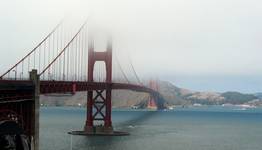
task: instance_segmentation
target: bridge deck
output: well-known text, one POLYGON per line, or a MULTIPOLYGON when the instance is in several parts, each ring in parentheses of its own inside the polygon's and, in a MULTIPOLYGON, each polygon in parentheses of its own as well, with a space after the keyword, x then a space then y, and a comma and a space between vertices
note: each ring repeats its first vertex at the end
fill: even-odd
MULTIPOLYGON (((96 82, 73 81, 72 81, 40 81, 40 94, 59 93, 69 93, 74 94, 77 92, 82 91, 103 90, 108 89, 119 90, 123 89, 124 90, 130 90, 138 92, 143 92, 148 93, 152 95, 158 99, 163 99, 159 92, 144 86, 140 85, 121 83, 96 82)), ((33 85, 32 81, 28 80, 0 80, 0 102, 11 101, 16 100, 14 101, 21 100, 28 100, 32 99, 32 92, 33 85)), ((159 101, 158 106, 159 108, 163 108, 163 101, 159 101)))

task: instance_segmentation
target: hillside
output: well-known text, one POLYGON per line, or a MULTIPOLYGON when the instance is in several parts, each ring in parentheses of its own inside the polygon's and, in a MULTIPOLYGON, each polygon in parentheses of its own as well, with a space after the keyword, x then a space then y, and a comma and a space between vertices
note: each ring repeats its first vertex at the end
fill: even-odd
POLYGON ((254 93, 256 94, 252 94, 254 95, 260 99, 262 99, 262 93, 254 93))
MULTIPOLYGON (((160 81, 160 92, 166 100, 166 105, 192 105, 195 103, 210 105, 219 105, 227 103, 234 104, 243 104, 250 103, 254 102, 255 105, 262 105, 262 102, 260 97, 254 94, 244 94, 237 92, 227 92, 223 93, 211 92, 199 92, 181 88, 177 87, 171 83, 164 81, 160 81)), ((112 94, 112 103, 113 107, 121 108, 130 107, 135 105, 145 107, 148 99, 149 95, 145 93, 141 93, 124 90, 114 90, 112 94)), ((86 104, 86 92, 80 92, 74 95, 42 95, 40 99, 42 105, 49 106, 80 106, 78 105, 85 106, 86 104)))

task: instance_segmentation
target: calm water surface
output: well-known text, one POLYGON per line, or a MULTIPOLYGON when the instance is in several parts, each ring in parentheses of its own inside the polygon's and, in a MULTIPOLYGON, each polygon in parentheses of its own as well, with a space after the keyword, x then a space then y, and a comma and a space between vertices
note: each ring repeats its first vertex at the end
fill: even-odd
POLYGON ((202 107, 181 109, 177 109, 173 111, 169 111, 155 112, 151 111, 113 110, 113 123, 116 130, 128 131, 131 135, 122 137, 94 137, 72 136, 67 134, 68 131, 75 130, 82 130, 85 119, 85 110, 82 108, 71 108, 67 107, 53 108, 42 108, 40 119, 40 150, 70 150, 72 145, 72 150, 262 150, 262 108, 244 110, 240 110, 233 107, 223 107, 213 106, 211 107, 202 107))

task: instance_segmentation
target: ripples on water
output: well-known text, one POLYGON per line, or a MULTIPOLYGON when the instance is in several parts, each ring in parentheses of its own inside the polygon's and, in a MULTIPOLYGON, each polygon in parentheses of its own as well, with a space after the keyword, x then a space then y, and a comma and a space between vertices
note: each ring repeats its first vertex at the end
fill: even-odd
POLYGON ((262 149, 262 109, 260 108, 246 110, 244 111, 231 108, 217 107, 206 107, 179 109, 172 111, 164 111, 160 112, 148 111, 125 111, 117 110, 113 111, 113 123, 116 130, 128 131, 131 135, 130 136, 116 137, 94 137, 72 136, 67 134, 68 131, 82 129, 85 121, 85 110, 81 108, 70 108, 66 107, 62 108, 41 108, 40 125, 40 150, 70 150, 71 138, 73 150, 159 150, 258 150, 262 149))

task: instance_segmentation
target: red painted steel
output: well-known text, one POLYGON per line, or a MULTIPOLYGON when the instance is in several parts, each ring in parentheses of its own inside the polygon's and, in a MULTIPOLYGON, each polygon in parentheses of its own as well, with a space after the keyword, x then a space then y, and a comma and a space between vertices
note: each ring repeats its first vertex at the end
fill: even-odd
MULTIPOLYGON (((87 91, 87 111, 85 127, 86 132, 93 131, 96 121, 103 121, 103 126, 106 132, 113 132, 111 116, 112 106, 111 100, 112 96, 112 90, 117 89, 123 89, 149 93, 151 96, 151 104, 153 99, 158 109, 164 108, 164 100, 158 91, 158 86, 154 85, 147 87, 141 83, 135 71, 134 67, 131 62, 132 71, 133 70, 138 81, 139 85, 130 83, 126 75, 118 62, 121 71, 128 83, 112 83, 112 44, 110 40, 107 44, 107 48, 105 52, 94 52, 94 41, 90 37, 88 45, 88 69, 88 81, 59 81, 51 79, 46 81, 44 77, 40 82, 40 94, 59 93, 69 93, 74 94, 79 91, 87 91), (106 76, 106 80, 101 82, 94 82, 94 66, 97 61, 101 61, 105 62, 106 76)), ((9 75, 10 72, 20 64, 22 64, 22 74, 25 59, 28 58, 28 62, 30 63, 30 55, 34 53, 37 48, 44 44, 44 48, 46 43, 44 43, 55 31, 60 26, 61 22, 54 30, 27 55, 23 58, 0 77, 0 115, 1 113, 0 121, 10 114, 21 120, 21 123, 27 135, 31 135, 35 134, 34 125, 35 127, 34 121, 35 112, 34 108, 35 104, 33 100, 35 96, 35 87, 31 80, 22 80, 22 76, 19 80, 16 80, 17 73, 15 69, 15 80, 4 80, 4 76, 9 75)), ((79 38, 81 32, 86 24, 86 21, 74 36, 57 55, 53 60, 48 61, 47 66, 41 66, 43 69, 38 75, 43 76, 46 71, 50 69, 59 58, 64 56, 66 49, 69 49, 75 39, 79 38)), ((78 44, 75 49, 80 49, 78 44)), ((83 69, 80 65, 78 69, 83 69)), ((38 57, 42 56, 40 52, 38 57)), ((44 54, 44 63, 45 61, 45 52, 44 54)), ((39 59, 39 68, 41 63, 39 59)), ((62 80, 66 80, 64 76, 62 80)), ((75 43, 80 44, 80 41, 75 43)), ((30 65, 28 63, 28 70, 30 65)), ((71 69, 67 69, 67 71, 71 69)))
POLYGON ((31 137, 34 133, 32 123, 34 120, 32 119, 33 111, 33 107, 34 103, 33 99, 34 95, 34 86, 32 82, 31 81, 27 81, 11 80, 13 81, 0 80, 0 121, 13 121, 17 123, 23 130, 28 137, 31 137))
POLYGON ((105 62, 106 70, 106 83, 109 83, 103 88, 105 89, 100 89, 101 83, 98 83, 98 86, 94 86, 93 89, 88 91, 87 96, 87 115, 85 129, 86 131, 94 127, 94 121, 99 120, 103 120, 103 124, 105 128, 110 128, 112 127, 111 114, 111 98, 112 86, 111 88, 110 84, 112 81, 112 49, 111 40, 107 45, 107 50, 104 52, 95 52, 94 49, 94 42, 92 38, 90 38, 88 48, 88 82, 94 83, 93 71, 94 73, 94 66, 97 61, 103 61, 105 62), (105 92, 105 97, 103 94, 104 90, 105 92), (94 95, 95 93, 95 97, 93 97, 94 95), (99 114, 100 116, 97 115, 99 114))
MULTIPOLYGON (((40 92, 41 94, 60 93, 73 93, 83 91, 103 90, 105 90, 109 88, 113 90, 122 90, 120 89, 126 90, 130 90, 138 92, 143 92, 151 94, 152 96, 161 95, 155 90, 141 85, 122 83, 117 83, 99 82, 95 82, 75 81, 49 81, 45 80, 47 81, 40 81, 40 92)), ((0 83, 17 84, 23 83, 24 84, 29 84, 32 82, 28 80, 0 80, 0 83)), ((0 92, 4 91, 0 89, 0 92)), ((23 96, 22 94, 20 95, 19 93, 19 96, 23 96)))
MULTIPOLYGON (((151 109, 153 109, 157 108, 156 101, 157 103, 157 101, 156 97, 155 97, 151 95, 150 94, 148 103, 147 107, 151 109)), ((154 80, 150 80, 149 83, 149 88, 150 88, 156 91, 159 91, 159 83, 158 82, 154 80)))

